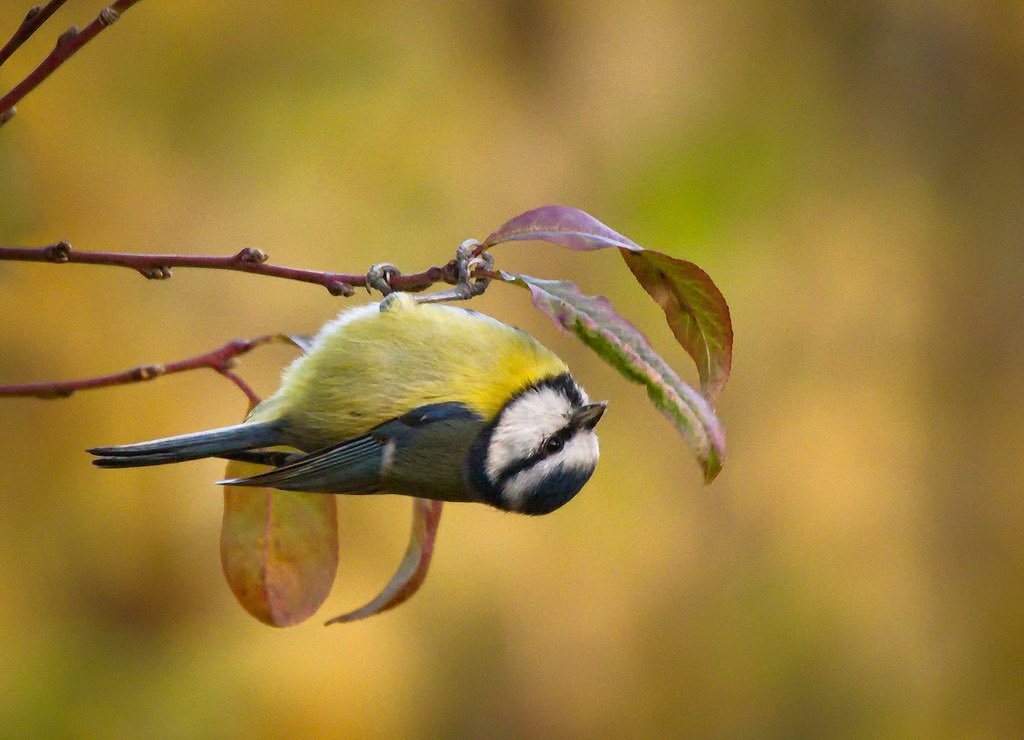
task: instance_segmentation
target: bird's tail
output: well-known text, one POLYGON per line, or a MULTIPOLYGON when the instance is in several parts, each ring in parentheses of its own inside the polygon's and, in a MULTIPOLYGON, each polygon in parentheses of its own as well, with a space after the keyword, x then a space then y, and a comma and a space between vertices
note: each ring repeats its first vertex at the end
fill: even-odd
POLYGON ((244 423, 228 427, 127 445, 91 448, 87 451, 97 457, 92 464, 106 468, 115 468, 157 465, 218 456, 269 446, 279 443, 281 435, 279 428, 273 423, 244 423))

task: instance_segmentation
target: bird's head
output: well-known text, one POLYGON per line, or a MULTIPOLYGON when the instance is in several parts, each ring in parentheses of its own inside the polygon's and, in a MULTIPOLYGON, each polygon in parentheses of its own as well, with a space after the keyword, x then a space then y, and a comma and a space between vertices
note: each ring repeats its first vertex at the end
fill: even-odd
POLYGON ((590 403, 586 394, 566 372, 528 386, 512 396, 479 435, 471 453, 469 463, 470 480, 485 502, 504 510, 533 515, 550 513, 571 500, 591 477, 599 458, 598 440, 594 430, 606 407, 606 402, 590 403))

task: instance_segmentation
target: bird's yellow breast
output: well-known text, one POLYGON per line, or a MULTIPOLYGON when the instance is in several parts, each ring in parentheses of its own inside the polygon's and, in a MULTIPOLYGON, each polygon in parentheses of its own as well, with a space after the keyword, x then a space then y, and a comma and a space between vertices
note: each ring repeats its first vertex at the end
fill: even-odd
POLYGON ((492 418, 515 392, 542 379, 566 372, 566 366, 560 359, 527 334, 481 314, 450 306, 417 303, 410 295, 397 294, 384 301, 385 311, 373 304, 345 312, 322 328, 308 353, 294 362, 284 373, 280 390, 253 411, 253 420, 282 419, 305 446, 327 446, 362 434, 371 428, 419 406, 430 403, 461 402, 485 419, 492 418))

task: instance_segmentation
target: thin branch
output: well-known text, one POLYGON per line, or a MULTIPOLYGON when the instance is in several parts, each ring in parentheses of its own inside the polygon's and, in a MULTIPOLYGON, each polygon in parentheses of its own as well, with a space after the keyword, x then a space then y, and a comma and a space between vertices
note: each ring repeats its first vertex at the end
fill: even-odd
MULTIPOLYGON (((109 252, 94 252, 73 250, 67 242, 60 242, 42 247, 0 247, 0 260, 39 262, 60 264, 69 263, 115 266, 133 269, 148 279, 166 279, 171 277, 171 267, 231 270, 322 285, 333 295, 350 296, 354 294, 354 287, 367 287, 367 275, 354 275, 308 270, 267 264, 268 256, 261 250, 248 247, 231 256, 140 254, 109 252)), ((404 275, 391 267, 387 267, 387 283, 391 289, 414 292, 423 290, 439 282, 455 283, 457 276, 456 264, 452 261, 446 265, 432 267, 420 273, 404 275)))
POLYGON ((66 0, 51 0, 43 7, 35 6, 30 9, 22 23, 8 42, 0 51, 0 66, 47 21, 52 14, 63 5, 66 0))
MULTIPOLYGON (((14 116, 16 104, 87 43, 103 30, 119 19, 120 15, 140 0, 117 0, 112 4, 103 8, 95 19, 81 31, 73 26, 59 37, 55 47, 39 66, 34 69, 28 76, 0 99, 0 126, 14 116)), ((14 37, 23 32, 24 24, 14 37)), ((40 14, 46 11, 41 9, 40 14)))
POLYGON ((254 404, 260 400, 244 381, 232 372, 238 357, 262 345, 279 341, 293 341, 283 335, 265 335, 249 340, 235 340, 207 353, 162 365, 147 365, 108 375, 69 381, 44 382, 16 385, 0 386, 0 397, 66 398, 76 391, 142 382, 166 375, 204 368, 212 369, 224 375, 241 388, 254 404))
POLYGON ((250 409, 260 403, 261 399, 249 385, 238 374, 227 368, 217 369, 220 374, 234 383, 247 397, 249 401, 250 409))

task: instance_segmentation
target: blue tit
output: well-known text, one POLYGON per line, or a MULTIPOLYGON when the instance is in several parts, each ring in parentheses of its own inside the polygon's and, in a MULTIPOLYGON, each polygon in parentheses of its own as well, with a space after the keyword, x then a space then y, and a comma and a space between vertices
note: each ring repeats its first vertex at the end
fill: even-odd
POLYGON ((600 457, 595 428, 607 404, 591 402, 569 373, 565 363, 528 334, 475 311, 440 304, 420 303, 410 295, 396 292, 381 302, 345 311, 321 329, 308 351, 285 370, 279 390, 253 409, 243 424, 135 444, 90 449, 96 466, 113 468, 163 464, 210 457, 247 460, 276 466, 252 477, 220 481, 222 485, 267 487, 284 490, 345 494, 393 493, 445 501, 481 502, 513 513, 549 514, 573 498, 590 478, 600 457), (266 450, 284 445, 300 452, 266 450))

